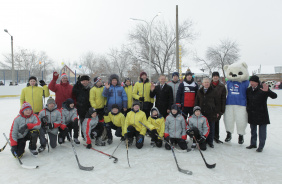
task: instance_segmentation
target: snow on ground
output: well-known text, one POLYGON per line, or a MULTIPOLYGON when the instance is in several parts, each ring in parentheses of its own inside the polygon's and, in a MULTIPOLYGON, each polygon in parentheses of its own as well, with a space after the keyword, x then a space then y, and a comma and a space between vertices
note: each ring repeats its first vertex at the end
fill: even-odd
MULTIPOLYGON (((237 183, 282 183, 281 170, 282 172, 282 155, 281 136, 282 125, 281 121, 282 117, 282 106, 269 106, 269 112, 271 124, 268 127, 268 133, 265 147, 262 153, 258 153, 253 149, 248 151, 245 147, 249 145, 250 137, 250 131, 249 126, 246 131, 245 142, 242 146, 238 144, 238 135, 233 133, 232 143, 216 144, 214 149, 209 148, 203 152, 207 162, 210 164, 216 163, 216 168, 212 169, 206 168, 198 150, 193 151, 186 153, 181 153, 175 152, 179 164, 181 168, 193 171, 193 175, 186 175, 178 171, 171 151, 164 150, 164 146, 161 148, 150 148, 150 139, 146 136, 144 147, 139 151, 135 146, 129 147, 129 157, 131 168, 128 167, 125 144, 123 142, 114 155, 120 160, 114 165, 113 160, 104 155, 93 150, 87 150, 83 145, 75 146, 81 165, 86 166, 94 166, 94 171, 83 171, 78 168, 71 145, 68 141, 54 149, 50 148, 50 152, 45 151, 35 158, 29 153, 28 146, 26 146, 26 152, 22 158, 23 163, 27 165, 39 165, 39 169, 29 170, 21 168, 18 162, 11 154, 9 146, 0 154, 1 172, 0 183, 7 183, 11 184, 24 183, 61 183, 65 182, 72 183, 109 183, 113 184, 118 183, 162 183, 160 184, 169 183, 237 183)), ((12 98, 0 98, 0 110, 1 124, 0 147, 4 146, 5 140, 2 133, 9 134, 11 125, 19 110, 19 97, 12 98)), ((109 154, 113 152, 119 142, 119 138, 114 138, 113 144, 102 147, 95 146, 95 148, 109 154)), ((278 99, 274 100, 269 100, 269 103, 282 105, 282 91, 275 90, 278 94, 278 99)), ((226 135, 223 122, 221 120, 221 140, 224 140, 226 135)), ((191 140, 188 146, 191 147, 191 140)), ((79 138, 82 143, 84 143, 81 138, 79 138)))

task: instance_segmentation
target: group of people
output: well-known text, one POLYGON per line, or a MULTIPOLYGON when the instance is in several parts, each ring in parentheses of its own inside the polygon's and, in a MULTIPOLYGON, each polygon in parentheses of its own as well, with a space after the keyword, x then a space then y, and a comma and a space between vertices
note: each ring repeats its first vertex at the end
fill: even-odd
MULTIPOLYGON (((97 146, 104 146, 113 142, 112 130, 115 130, 115 136, 120 137, 122 141, 126 140, 128 147, 132 145, 135 137, 135 144, 138 149, 142 149, 146 134, 151 137, 151 146, 162 147, 164 141, 166 150, 171 149, 171 144, 177 144, 182 150, 187 149, 187 134, 193 141, 192 147, 196 147, 197 142, 201 150, 206 150, 207 146, 214 148, 214 141, 219 143, 219 120, 225 111, 226 97, 226 86, 219 81, 219 72, 212 72, 212 80, 204 78, 200 87, 194 80, 192 71, 188 70, 183 81, 179 81, 179 73, 173 72, 171 81, 166 84, 166 76, 160 74, 158 86, 150 82, 145 72, 140 72, 140 80, 132 87, 130 78, 126 78, 122 87, 118 75, 112 74, 104 85, 100 77, 95 77, 92 84, 88 75, 79 76, 77 83, 73 86, 69 84, 67 75, 63 73, 60 78, 58 73, 54 71, 52 80, 48 85, 41 79, 38 84, 36 77, 30 77, 27 87, 22 90, 20 99, 21 107, 19 115, 15 118, 11 128, 10 139, 13 155, 20 157, 24 154, 26 141, 30 139, 29 146, 30 151, 34 155, 45 150, 48 143, 53 148, 65 142, 65 137, 69 140, 73 139, 76 144, 80 144, 79 138, 79 127, 81 127, 81 135, 89 150, 92 146, 92 139, 97 146), (50 95, 49 90, 55 92, 55 100, 50 95), (39 137, 40 146, 37 150, 37 141, 39 137), (101 137, 105 131, 107 139, 101 137), (45 97, 49 97, 45 106, 45 97), (59 84, 56 83, 59 78, 59 84)), ((259 124, 260 147, 262 151, 266 137, 266 124, 270 124, 266 104, 267 97, 275 98, 278 96, 264 85, 262 90, 257 76, 250 77, 251 85, 246 92, 247 96, 247 108, 252 135, 251 144, 247 148, 256 148, 256 129, 259 124)), ((239 145, 244 142, 239 138, 239 145)), ((232 139, 227 137, 226 142, 232 139)))

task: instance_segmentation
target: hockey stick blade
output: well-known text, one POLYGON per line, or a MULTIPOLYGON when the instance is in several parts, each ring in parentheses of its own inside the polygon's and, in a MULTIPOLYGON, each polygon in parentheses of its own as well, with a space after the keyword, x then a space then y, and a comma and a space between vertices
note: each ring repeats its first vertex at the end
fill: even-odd
MULTIPOLYGON (((118 158, 117 158, 113 156, 103 152, 92 147, 91 149, 98 152, 103 154, 109 156, 109 159, 114 158, 114 161, 112 162, 117 163, 118 162, 118 158)), ((86 148, 88 146, 84 144, 83 144, 86 148)))
POLYGON ((179 168, 178 169, 179 171, 183 173, 188 175, 192 175, 193 174, 192 171, 186 170, 179 168))
POLYGON ((8 141, 7 141, 3 148, 0 149, 0 152, 4 151, 4 150, 8 143, 8 141))
POLYGON ((216 164, 211 164, 211 165, 207 163, 204 156, 203 155, 198 143, 195 137, 193 135, 193 138, 195 141, 198 149, 201 155, 203 160, 204 160, 206 167, 210 169, 215 168, 216 164))
MULTIPOLYGON (((23 164, 21 160, 18 156, 16 152, 14 154, 18 160, 22 168, 29 169, 35 169, 40 167, 38 166, 28 166, 23 164)), ((7 134, 3 133, 4 136, 8 143, 9 143, 10 147, 11 147, 9 140, 6 135, 7 134)))

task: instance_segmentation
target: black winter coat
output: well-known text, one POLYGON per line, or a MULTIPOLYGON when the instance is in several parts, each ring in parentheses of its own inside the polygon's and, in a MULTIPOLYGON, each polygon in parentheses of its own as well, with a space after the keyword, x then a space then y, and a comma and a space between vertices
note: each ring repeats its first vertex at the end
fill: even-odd
POLYGON ((76 106, 79 116, 80 116, 84 117, 88 111, 91 106, 89 99, 89 94, 91 87, 90 85, 85 88, 80 82, 79 80, 73 87, 72 93, 74 97, 75 95, 76 101, 76 106))
POLYGON ((150 91, 150 97, 153 98, 156 96, 156 100, 155 105, 158 109, 162 116, 165 117, 169 114, 167 112, 168 108, 170 111, 172 104, 173 106, 173 94, 172 87, 166 84, 165 83, 162 90, 160 86, 161 85, 157 85, 153 91, 150 91))
POLYGON ((253 91, 252 87, 248 87, 246 95, 247 95, 247 106, 246 106, 248 114, 248 123, 251 124, 257 125, 270 124, 267 105, 267 98, 269 97, 273 99, 277 98, 277 94, 272 91, 269 88, 268 92, 265 92, 260 89, 262 87, 260 86, 259 86, 253 91))
POLYGON ((221 115, 223 115, 225 111, 226 101, 226 89, 223 83, 219 82, 220 83, 216 86, 215 86, 212 84, 213 80, 212 82, 211 80, 211 85, 216 92, 217 97, 218 97, 219 102, 218 106, 220 107, 218 107, 220 111, 220 116, 216 119, 219 120, 220 120, 221 115))
POLYGON ((220 114, 220 105, 219 99, 217 96, 216 90, 212 89, 214 88, 210 86, 207 91, 208 92, 204 93, 204 87, 200 88, 197 93, 195 104, 195 106, 200 106, 202 114, 207 118, 209 122, 215 122, 217 119, 217 114, 220 114))

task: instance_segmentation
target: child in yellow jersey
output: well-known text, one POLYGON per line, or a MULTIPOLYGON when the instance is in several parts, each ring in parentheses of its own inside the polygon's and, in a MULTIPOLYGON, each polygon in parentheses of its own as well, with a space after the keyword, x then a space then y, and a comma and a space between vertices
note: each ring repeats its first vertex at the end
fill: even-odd
POLYGON ((121 140, 125 140, 123 138, 124 133, 123 130, 125 119, 124 115, 120 112, 119 107, 117 104, 113 104, 111 109, 111 113, 110 111, 107 116, 104 116, 104 118, 106 126, 107 133, 108 139, 107 143, 110 144, 113 142, 113 138, 111 130, 113 129, 116 130, 115 134, 117 137, 121 137, 121 140))
POLYGON ((165 121, 163 117, 161 115, 156 107, 153 107, 151 111, 151 116, 148 118, 147 125, 150 130, 149 132, 148 132, 151 138, 151 146, 153 147, 157 146, 158 147, 162 147, 162 140, 160 139, 164 136, 165 125, 165 121), (156 135, 159 135, 159 138, 158 136, 156 135))

